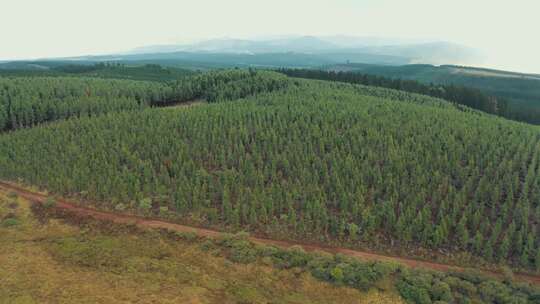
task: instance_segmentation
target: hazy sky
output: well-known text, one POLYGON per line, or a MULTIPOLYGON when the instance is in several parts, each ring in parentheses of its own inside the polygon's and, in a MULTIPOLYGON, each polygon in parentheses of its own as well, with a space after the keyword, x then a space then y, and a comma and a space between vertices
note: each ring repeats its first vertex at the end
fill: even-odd
POLYGON ((12 59, 91 54, 100 54, 127 50, 141 45, 175 43, 198 39, 228 37, 243 38, 258 36, 295 34, 308 35, 325 35, 340 34, 366 36, 421 38, 450 41, 478 48, 486 53, 486 65, 497 68, 540 73, 540 0, 319 0, 101 0, 0 0, 0 59, 12 59))

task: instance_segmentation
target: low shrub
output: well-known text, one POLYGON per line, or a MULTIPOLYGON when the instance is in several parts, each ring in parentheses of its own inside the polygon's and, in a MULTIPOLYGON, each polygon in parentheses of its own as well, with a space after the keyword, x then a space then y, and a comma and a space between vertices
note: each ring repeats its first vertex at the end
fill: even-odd
POLYGON ((253 262, 257 259, 257 251, 254 247, 253 244, 248 241, 244 240, 235 240, 230 244, 228 257, 231 261, 245 264, 253 262))
POLYGON ((278 253, 279 249, 278 248, 274 246, 259 245, 255 247, 259 255, 263 257, 267 257, 270 258, 274 256, 278 253))
POLYGON ((196 241, 199 237, 198 236, 195 232, 177 232, 176 231, 175 236, 185 241, 192 242, 196 241))
POLYGON ((279 250, 275 252, 273 256, 275 264, 280 268, 288 269, 295 267, 306 267, 312 258, 309 254, 305 252, 303 248, 299 246, 293 246, 286 250, 279 250))
POLYGON ((199 245, 199 248, 202 250, 207 252, 216 248, 217 247, 215 243, 212 240, 208 239, 207 239, 199 245))
POLYGON ((20 221, 16 218, 7 218, 2 221, 2 226, 5 227, 12 227, 16 226, 20 224, 20 221))

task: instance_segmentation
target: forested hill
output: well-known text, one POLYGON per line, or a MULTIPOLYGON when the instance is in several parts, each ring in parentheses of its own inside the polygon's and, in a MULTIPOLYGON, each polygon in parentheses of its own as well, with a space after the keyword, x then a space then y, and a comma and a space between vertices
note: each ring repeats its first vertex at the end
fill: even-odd
POLYGON ((167 93, 167 88, 159 83, 122 80, 109 80, 90 78, 56 77, 0 77, 0 130, 11 130, 35 125, 39 123, 72 117, 93 116, 108 112, 138 109, 146 106, 153 100, 161 100, 167 93))
POLYGON ((101 207, 162 217, 183 222, 235 230, 243 229, 279 237, 398 251, 408 255, 431 254, 472 264, 501 263, 530 271, 540 271, 540 129, 536 127, 457 107, 440 99, 394 90, 333 82, 293 79, 271 72, 230 71, 198 76, 197 81, 179 81, 170 93, 181 98, 205 98, 213 102, 181 111, 170 109, 148 109, 108 113, 95 117, 82 117, 0 135, 0 179, 19 180, 61 194, 99 202, 101 207))
POLYGON ((462 86, 476 88, 490 95, 507 100, 514 119, 540 124, 540 74, 527 74, 471 67, 446 65, 442 66, 436 66, 425 64, 421 64, 398 66, 361 64, 350 63, 352 64, 328 66, 322 69, 334 71, 352 72, 380 76, 394 79, 411 80, 418 81, 426 85, 432 84, 462 86))
POLYGON ((2 69, 0 64, 0 76, 13 77, 39 77, 94 77, 110 79, 121 79, 165 82, 177 80, 181 78, 196 74, 197 72, 188 69, 173 67, 163 67, 157 64, 129 64, 113 62, 102 62, 96 63, 88 62, 75 64, 69 61, 48 61, 44 62, 39 62, 16 65, 10 69, 2 69))
POLYGON ((396 78, 387 78, 382 76, 363 74, 356 72, 339 72, 318 70, 298 69, 281 69, 277 71, 289 76, 295 77, 352 83, 373 86, 388 88, 421 94, 444 99, 455 104, 462 105, 488 113, 504 117, 510 119, 532 123, 540 123, 540 117, 535 117, 528 115, 522 115, 520 111, 510 108, 506 99, 487 94, 479 89, 463 86, 436 84, 424 84, 415 80, 407 80, 396 78))
MULTIPOLYGON (((219 71, 178 78, 174 81, 163 82, 89 78, 85 77, 34 77, 30 76, 20 77, 0 77, 0 131, 17 129, 34 126, 41 123, 75 117, 95 116, 106 113, 140 109, 151 106, 163 106, 201 99, 213 102, 222 99, 234 99, 263 92, 278 90, 286 87, 290 83, 285 76, 273 72, 257 71, 231 70, 227 71, 219 71)), ((76 67, 79 72, 82 67, 76 67)))

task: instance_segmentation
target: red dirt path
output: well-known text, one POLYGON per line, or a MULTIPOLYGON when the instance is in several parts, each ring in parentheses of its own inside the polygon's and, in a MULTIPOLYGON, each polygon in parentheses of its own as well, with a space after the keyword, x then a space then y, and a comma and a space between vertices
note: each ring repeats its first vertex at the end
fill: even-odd
MULTIPOLYGON (((160 220, 146 219, 142 217, 96 210, 79 206, 64 199, 56 199, 56 208, 67 210, 75 213, 81 216, 87 216, 96 219, 109 221, 121 224, 134 224, 140 228, 165 229, 180 232, 193 232, 200 236, 213 238, 222 234, 222 232, 203 228, 198 228, 184 225, 176 224, 160 220)), ((327 247, 318 245, 306 244, 302 244, 289 241, 282 241, 250 236, 249 240, 255 243, 261 244, 272 245, 282 248, 288 248, 292 246, 300 246, 307 251, 323 251, 331 253, 339 253, 364 260, 375 261, 397 262, 412 268, 422 268, 440 271, 456 271, 460 272, 465 271, 465 268, 432 262, 423 261, 401 257, 393 257, 372 253, 336 247, 327 247)), ((31 191, 12 183, 0 181, 0 190, 7 192, 15 192, 20 196, 33 202, 40 203, 44 203, 49 196, 31 191)), ((540 286, 540 276, 525 274, 516 274, 515 278, 522 281, 527 281, 540 286)), ((487 275, 500 277, 501 274, 490 271, 481 271, 487 275)))

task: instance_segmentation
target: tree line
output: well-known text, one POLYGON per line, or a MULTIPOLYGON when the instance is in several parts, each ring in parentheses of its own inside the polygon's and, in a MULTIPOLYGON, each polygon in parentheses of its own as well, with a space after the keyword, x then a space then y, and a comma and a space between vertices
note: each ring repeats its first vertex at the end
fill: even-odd
MULTIPOLYGON (((494 279, 473 271, 459 272, 439 272, 420 269, 412 270, 397 264, 378 262, 367 262, 337 254, 333 255, 314 252, 306 252, 300 247, 294 246, 287 250, 268 246, 254 244, 245 239, 245 233, 241 233, 234 235, 225 235, 213 241, 207 239, 200 248, 206 250, 220 251, 227 259, 239 263, 251 263, 260 259, 270 260, 272 266, 282 269, 297 269, 307 271, 317 279, 335 284, 339 286, 346 286, 365 291, 376 288, 384 281, 391 282, 402 297, 407 303, 426 304, 498 303, 502 304, 527 303, 537 303, 540 299, 540 289, 529 284, 514 282, 511 273, 505 274, 504 279, 494 279)), ((193 241, 197 236, 180 234, 181 238, 193 241)))
POLYGON ((156 64, 129 64, 114 62, 101 62, 93 64, 75 64, 67 62, 37 62, 33 64, 42 66, 42 69, 0 69, 0 76, 7 77, 76 77, 114 79, 121 79, 146 81, 169 82, 185 77, 197 74, 199 71, 173 67, 166 67, 156 64))

